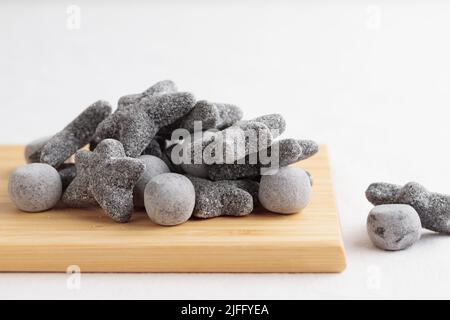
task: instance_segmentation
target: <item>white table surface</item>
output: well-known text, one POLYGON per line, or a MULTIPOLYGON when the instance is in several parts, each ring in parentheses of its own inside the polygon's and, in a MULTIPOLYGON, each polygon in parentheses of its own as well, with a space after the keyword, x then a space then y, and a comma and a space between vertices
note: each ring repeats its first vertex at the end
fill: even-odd
POLYGON ((235 103, 244 108, 247 118, 274 111, 284 114, 288 122, 286 137, 311 138, 329 146, 338 204, 348 258, 348 268, 343 274, 327 275, 292 274, 82 274, 79 288, 67 286, 67 274, 0 274, 0 298, 146 298, 153 299, 196 298, 255 299, 339 298, 450 298, 450 237, 425 232, 422 240, 408 251, 387 254, 373 248, 366 235, 365 220, 371 207, 364 197, 365 188, 373 181, 387 181, 402 184, 414 179, 434 191, 449 192, 450 84, 450 43, 447 38, 450 25, 450 4, 440 1, 303 1, 192 1, 188 4, 180 0, 147 4, 143 1, 115 1, 106 6, 101 1, 41 2, 24 1, 19 4, 9 0, 0 4, 0 143, 22 143, 58 131, 86 106, 100 98, 115 102, 122 95, 141 91, 156 81, 167 78, 173 79, 181 89, 192 91, 199 98, 235 103), (81 13, 78 26, 77 7, 81 13), (68 10, 69 3, 78 6, 68 10))

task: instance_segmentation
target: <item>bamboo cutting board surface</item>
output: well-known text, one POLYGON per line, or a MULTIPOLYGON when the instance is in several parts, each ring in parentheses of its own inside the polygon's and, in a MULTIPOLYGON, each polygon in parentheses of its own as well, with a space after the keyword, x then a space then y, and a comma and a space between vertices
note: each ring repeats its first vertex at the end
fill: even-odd
POLYGON ((330 173, 327 149, 323 145, 319 154, 299 164, 312 173, 314 180, 312 203, 302 213, 291 215, 279 215, 266 212, 262 209, 246 217, 223 217, 206 220, 191 220, 181 226, 169 227, 157 226, 150 221, 144 211, 136 212, 129 224, 118 224, 103 215, 100 209, 66 209, 58 208, 42 213, 25 213, 17 210, 9 200, 7 188, 9 174, 18 166, 23 164, 23 146, 0 146, 0 272, 65 272, 69 267, 78 266, 82 272, 340 272, 345 269, 346 261, 330 173))

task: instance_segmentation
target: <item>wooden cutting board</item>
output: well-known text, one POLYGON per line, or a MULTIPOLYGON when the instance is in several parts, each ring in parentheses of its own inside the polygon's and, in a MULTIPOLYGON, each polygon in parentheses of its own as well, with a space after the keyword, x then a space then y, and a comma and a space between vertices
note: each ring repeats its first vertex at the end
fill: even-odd
POLYGON ((280 215, 268 213, 261 209, 246 217, 223 217, 206 220, 191 220, 182 225, 174 227, 163 227, 153 224, 144 212, 136 212, 131 222, 127 224, 118 224, 103 215, 100 209, 79 210, 58 208, 42 213, 25 213, 16 209, 8 198, 7 187, 9 174, 18 166, 23 164, 23 146, 0 146, 0 272, 66 272, 68 268, 80 268, 81 272, 341 272, 347 267, 339 220, 334 197, 326 146, 322 146, 318 154, 299 165, 311 172, 314 177, 313 196, 311 204, 302 213, 291 215, 280 215))

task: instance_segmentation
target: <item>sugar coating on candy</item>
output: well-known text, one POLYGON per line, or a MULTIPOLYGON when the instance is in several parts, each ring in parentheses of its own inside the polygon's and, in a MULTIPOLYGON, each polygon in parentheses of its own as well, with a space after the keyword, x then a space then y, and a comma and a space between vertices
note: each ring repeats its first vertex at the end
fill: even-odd
POLYGON ((195 122, 201 121, 203 130, 211 129, 216 127, 220 120, 219 118, 220 116, 218 109, 215 104, 202 100, 196 103, 193 109, 189 114, 182 118, 178 124, 177 123, 178 128, 183 128, 191 132, 194 132, 194 126, 195 122))
POLYGON ((245 163, 240 163, 236 162, 232 164, 214 164, 207 167, 208 177, 213 180, 226 180, 257 177, 263 173, 261 168, 280 167, 284 167, 302 160, 304 160, 312 156, 318 152, 319 148, 318 144, 311 140, 283 139, 275 142, 272 146, 266 150, 260 152, 254 165, 250 160, 250 156, 246 157, 245 163), (277 163, 273 163, 272 160, 268 163, 260 158, 264 154, 264 158, 271 159, 273 155, 275 158, 277 163), (279 155, 272 154, 274 149, 279 155))
POLYGON ((229 187, 229 186, 237 188, 244 190, 250 194, 252 196, 253 200, 253 208, 255 208, 259 203, 258 195, 260 186, 259 182, 253 181, 255 180, 246 179, 243 179, 239 180, 225 180, 214 182, 218 186, 229 187))
POLYGON ((197 129, 196 126, 200 121, 202 130, 217 129, 221 130, 231 126, 242 119, 243 113, 241 109, 235 105, 222 103, 215 103, 204 100, 199 100, 195 105, 191 112, 173 124, 162 129, 165 136, 170 136, 173 130, 180 128, 188 130, 189 132, 193 132, 197 129))
POLYGON ((233 164, 216 164, 205 166, 205 169, 209 178, 214 181, 225 180, 229 180, 245 178, 253 178, 257 177, 261 175, 261 164, 239 164, 235 163, 233 164))
MULTIPOLYGON (((191 93, 178 91, 176 85, 169 79, 155 84, 143 92, 124 96, 119 99, 117 110, 111 114, 111 107, 105 101, 99 101, 92 105, 64 129, 47 141, 36 141, 28 146, 26 156, 27 161, 41 161, 57 168, 63 192, 63 201, 67 206, 77 207, 100 205, 109 217, 119 222, 130 221, 134 206, 141 206, 148 201, 153 204, 147 210, 151 219, 160 224, 173 225, 185 222, 192 215, 199 218, 209 218, 224 215, 240 216, 249 214, 259 202, 261 195, 259 182, 266 169, 276 169, 307 158, 316 153, 319 148, 314 141, 287 139, 274 142, 275 138, 286 130, 286 122, 280 114, 270 114, 244 121, 242 110, 235 105, 202 100, 197 102, 191 93), (173 130, 179 128, 191 133, 199 130, 197 122, 202 124, 201 130, 215 129, 203 132, 199 140, 171 137, 173 130), (188 161, 181 164, 173 158, 172 152, 179 144, 170 145, 172 139, 181 141, 189 147, 183 151, 188 161), (76 164, 63 164, 76 151, 76 164), (176 174, 172 177, 168 170, 188 173, 187 178, 176 174), (89 143, 91 152, 78 149, 89 143), (275 150, 279 152, 279 159, 267 159, 273 157, 275 150), (150 185, 154 187, 147 195, 145 189, 150 185), (256 162, 247 162, 248 159, 254 159, 256 154, 256 162), (168 174, 166 179, 157 177, 168 174), (192 210, 188 208, 192 201, 192 210)), ((299 207, 304 195, 281 205, 299 207)), ((305 179, 311 189, 312 177, 305 171, 305 179)))
POLYGON ((129 105, 119 108, 99 125, 95 133, 94 139, 94 143, 98 143, 103 140, 109 138, 116 139, 122 143, 128 157, 139 157, 151 142, 161 127, 171 124, 191 111, 195 103, 195 99, 192 94, 185 92, 178 92, 176 93, 169 93, 147 96, 138 103, 129 105))
MULTIPOLYGON (((222 131, 223 141, 225 142, 224 149, 224 154, 231 152, 234 153, 233 159, 241 159, 247 155, 268 148, 272 143, 273 138, 272 129, 262 122, 256 121, 242 121, 222 131), (237 144, 235 138, 237 138, 238 143, 243 143, 244 151, 243 155, 240 151, 242 147, 237 144)), ((226 156, 225 157, 225 163, 229 163, 226 156)))
MULTIPOLYGON (((302 151, 295 155, 290 159, 293 159, 294 163, 300 161, 307 159, 316 154, 319 152, 319 146, 315 141, 311 140, 296 140, 297 143, 301 150, 302 151)), ((280 150, 283 151, 282 147, 284 146, 280 146, 280 150)), ((286 153, 290 153, 290 151, 284 151, 286 153)), ((291 164, 293 163, 287 163, 287 165, 291 164)), ((281 160, 284 158, 282 155, 281 160)))
POLYGON ((286 122, 285 120, 281 114, 268 114, 253 119, 252 121, 264 123, 271 131, 273 138, 275 138, 285 132, 286 128, 286 122))
POLYGON ((259 201, 265 208, 273 212, 285 214, 291 214, 299 212, 309 204, 311 197, 311 183, 308 175, 303 169, 291 167, 280 168, 276 174, 262 176, 260 183, 259 194, 259 201))
POLYGON ((81 207, 99 204, 107 215, 117 222, 128 222, 131 218, 134 206, 133 201, 133 190, 138 180, 141 176, 145 169, 145 166, 140 160, 127 157, 122 144, 118 141, 111 139, 107 139, 100 142, 94 151, 81 150, 76 153, 75 160, 77 171, 77 175, 65 192, 62 199, 65 204, 70 207, 81 207))
POLYGON ((270 129, 264 124, 260 122, 246 121, 242 121, 222 131, 217 132, 213 135, 192 143, 186 147, 191 155, 191 163, 197 163, 198 158, 206 164, 220 163, 233 163, 238 160, 243 158, 247 155, 269 147, 272 142, 272 135, 270 129))
POLYGON ((140 103, 145 109, 158 128, 169 125, 190 112, 193 108, 196 102, 195 98, 191 93, 185 92, 178 92, 180 93, 165 94, 152 96, 140 103))
POLYGON ((76 167, 74 163, 65 163, 58 167, 58 172, 60 176, 62 183, 62 190, 65 191, 70 184, 75 179, 76 175, 76 167))
POLYGON ((145 165, 145 169, 137 182, 134 189, 134 202, 136 207, 144 207, 144 193, 146 185, 150 182, 151 179, 161 174, 170 172, 170 170, 164 161, 158 157, 150 155, 144 155, 137 158, 145 165))
POLYGON ((215 128, 221 130, 222 130, 233 125, 239 121, 243 118, 243 111, 238 106, 230 104, 216 103, 213 104, 217 107, 219 114, 219 120, 216 125, 215 128))
POLYGON ((250 214, 253 210, 254 206, 254 200, 253 198, 258 187, 258 183, 254 181, 226 182, 228 181, 213 182, 206 179, 191 176, 187 176, 194 185, 196 197, 195 206, 193 216, 199 218, 211 218, 221 216, 242 216, 250 214))
POLYGON ((45 145, 52 137, 53 136, 47 136, 32 141, 26 145, 24 152, 25 159, 27 163, 38 163, 40 162, 41 152, 42 149, 45 145))
POLYGON ((140 155, 145 149, 154 137, 157 132, 157 127, 146 112, 143 110, 140 111, 136 110, 136 112, 127 112, 119 113, 118 121, 120 124, 118 139, 124 146, 127 156, 136 157, 140 155))
POLYGON ((194 159, 203 159, 205 164, 232 164, 250 154, 269 148, 272 143, 274 138, 281 134, 285 129, 285 122, 282 116, 278 114, 271 114, 256 118, 251 120, 239 121, 224 130, 217 132, 213 135, 199 141, 194 141, 187 148, 191 153, 191 163, 198 164, 194 159))
POLYGON ((409 205, 397 204, 388 204, 376 206, 370 211, 367 221, 367 229, 369 237, 375 246, 383 250, 394 251, 403 250, 411 246, 420 239, 422 226, 419 216, 415 209, 409 205))
POLYGON ((174 93, 178 91, 176 84, 171 80, 163 80, 156 83, 146 90, 143 93, 148 96, 158 95, 161 94, 174 93))
POLYGON ((366 191, 366 197, 373 205, 388 204, 406 204, 412 206, 418 213, 423 227, 432 231, 449 234, 450 232, 450 196, 443 194, 431 192, 416 182, 411 182, 402 187, 398 185, 386 183, 374 183, 370 185, 366 191))
POLYGON ((136 94, 127 95, 120 98, 118 102, 118 107, 120 108, 139 103, 140 102, 147 97, 160 94, 172 93, 177 92, 177 88, 174 82, 170 80, 164 80, 159 82, 158 82, 150 87, 142 93, 136 94))
POLYGON ((82 147, 88 144, 92 137, 99 123, 100 123, 111 114, 111 107, 108 102, 100 100, 91 105, 67 126, 48 141, 42 149, 41 154, 41 162, 46 163, 54 167, 58 167, 60 165, 82 147))
POLYGON ((145 96, 145 95, 141 93, 139 94, 131 94, 120 97, 118 101, 118 107, 119 109, 132 105, 139 103, 145 96))
POLYGON ((32 163, 18 168, 10 175, 9 180, 8 188, 10 199, 18 209, 27 212, 39 212, 48 210, 55 206, 61 197, 62 189, 62 185, 60 177, 57 171, 53 167, 46 164, 36 163, 32 163))
MULTIPOLYGON (((274 143, 267 151, 267 157, 271 159, 273 155, 275 159, 278 159, 278 167, 285 167, 287 166, 309 158, 316 154, 319 150, 319 146, 315 141, 310 140, 284 139, 274 143)), ((276 163, 269 162, 271 163, 261 163, 261 168, 268 168, 273 167, 276 163)))
POLYGON ((189 179, 182 175, 174 173, 164 173, 153 178, 147 185, 145 189, 145 208, 150 219, 154 222, 161 225, 170 226, 177 225, 186 222, 191 216, 194 209, 196 197, 194 187, 189 179))
POLYGON ((398 203, 398 197, 399 193, 403 186, 387 183, 379 182, 381 183, 372 183, 367 189, 365 193, 367 199, 375 206, 385 204, 393 204, 398 203))

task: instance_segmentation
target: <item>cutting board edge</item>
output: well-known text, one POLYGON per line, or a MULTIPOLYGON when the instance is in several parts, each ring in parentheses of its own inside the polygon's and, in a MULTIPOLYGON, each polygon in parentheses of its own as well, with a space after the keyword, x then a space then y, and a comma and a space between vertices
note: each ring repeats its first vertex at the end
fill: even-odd
POLYGON ((215 254, 211 247, 193 247, 189 249, 172 247, 172 253, 167 254, 167 247, 137 248, 131 248, 125 253, 123 260, 117 260, 117 255, 113 250, 109 252, 101 247, 79 248, 69 249, 62 246, 59 250, 42 248, 34 250, 29 246, 23 248, 13 247, 4 248, 0 247, 0 272, 67 272, 68 266, 78 266, 83 273, 137 273, 146 272, 169 273, 269 273, 339 273, 344 271, 347 265, 345 249, 340 241, 336 241, 327 246, 321 244, 317 246, 311 245, 307 247, 293 245, 289 246, 275 244, 270 247, 261 246, 259 251, 254 247, 232 246, 215 254), (184 264, 178 264, 179 260, 185 258, 184 264), (131 261, 130 266, 122 261, 131 261), (21 259, 16 258, 21 255, 21 259), (36 255, 40 259, 35 259, 36 255))

